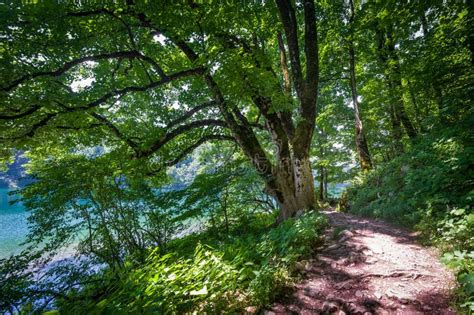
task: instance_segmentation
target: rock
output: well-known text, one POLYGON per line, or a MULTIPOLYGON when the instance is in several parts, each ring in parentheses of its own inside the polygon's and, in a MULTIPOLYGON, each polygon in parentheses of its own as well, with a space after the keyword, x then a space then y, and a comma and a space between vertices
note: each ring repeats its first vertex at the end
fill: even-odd
POLYGON ((339 235, 339 241, 345 241, 354 236, 354 233, 348 230, 343 230, 339 235))
POLYGON ((364 295, 364 293, 362 291, 358 290, 357 290, 355 294, 356 297, 363 297, 364 295))
POLYGON ((307 271, 311 270, 311 263, 307 260, 303 260, 298 262, 295 264, 296 269, 300 271, 307 271))
POLYGON ((422 308, 424 311, 430 311, 433 309, 427 305, 423 305, 422 308))
POLYGON ((399 299, 400 303, 404 304, 408 304, 412 301, 409 299, 405 298, 401 298, 399 299))
POLYGON ((337 303, 333 302, 332 302, 327 301, 323 303, 323 312, 326 312, 333 313, 339 310, 339 305, 337 303))
POLYGON ((333 244, 329 246, 325 249, 328 250, 333 250, 337 249, 342 245, 338 244, 333 244))
POLYGON ((254 306, 250 306, 245 308, 245 312, 248 314, 255 314, 257 312, 257 308, 254 306))
POLYGON ((347 281, 336 285, 336 289, 339 290, 348 290, 352 288, 352 286, 350 282, 351 281, 347 281))
POLYGON ((300 313, 301 310, 300 309, 298 306, 291 304, 293 305, 290 305, 286 307, 287 309, 288 310, 293 313, 298 313, 296 314, 300 313))
POLYGON ((363 305, 367 308, 369 309, 373 309, 377 308, 380 304, 378 301, 372 298, 365 298, 363 302, 363 305))
POLYGON ((384 252, 382 249, 378 248, 373 248, 372 251, 373 253, 378 254, 383 254, 384 252))
POLYGON ((373 257, 369 257, 365 259, 365 263, 370 264, 374 264, 378 262, 379 260, 373 257))
POLYGON ((347 309, 347 310, 349 313, 350 314, 364 314, 367 310, 367 309, 361 306, 351 302, 346 305, 347 309))
POLYGON ((335 299, 335 294, 331 293, 330 293, 325 297, 329 300, 331 300, 335 299))
POLYGON ((382 295, 380 292, 374 292, 374 295, 377 299, 381 299, 382 295))
POLYGON ((369 249, 365 250, 363 250, 363 254, 367 256, 373 256, 373 252, 369 249))
POLYGON ((395 298, 397 297, 397 293, 390 289, 388 289, 385 294, 386 294, 387 297, 391 298, 395 297, 395 298))

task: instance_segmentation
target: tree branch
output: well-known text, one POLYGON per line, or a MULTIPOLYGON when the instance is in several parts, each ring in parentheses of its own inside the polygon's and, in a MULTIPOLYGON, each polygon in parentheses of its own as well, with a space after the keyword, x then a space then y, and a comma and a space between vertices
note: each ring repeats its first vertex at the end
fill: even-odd
MULTIPOLYGON (((201 74, 204 70, 201 68, 193 68, 191 69, 183 70, 167 76, 158 81, 152 82, 146 85, 142 86, 130 86, 122 89, 107 93, 100 98, 90 103, 85 106, 77 107, 77 110, 85 109, 89 109, 97 106, 105 102, 111 98, 117 96, 122 96, 128 93, 133 92, 142 92, 159 86, 181 78, 194 75, 201 74)), ((73 111, 75 109, 70 109, 73 111)))
POLYGON ((55 70, 49 71, 41 71, 36 73, 30 74, 25 75, 15 80, 6 86, 2 88, 3 91, 8 92, 15 88, 22 83, 28 80, 43 76, 48 76, 55 77, 61 75, 75 66, 88 61, 96 61, 108 59, 136 58, 140 58, 142 55, 137 51, 120 51, 89 56, 81 57, 65 63, 64 65, 59 68, 55 70))
POLYGON ((105 117, 97 113, 91 113, 90 115, 97 119, 99 121, 104 125, 108 127, 113 133, 115 136, 125 142, 128 146, 134 150, 135 154, 139 154, 140 150, 139 145, 127 137, 110 121, 105 117))
MULTIPOLYGON (((318 46, 317 32, 316 25, 316 14, 315 9, 314 0, 305 0, 304 3, 305 31, 305 45, 306 67, 306 93, 310 93, 314 90, 313 95, 317 94, 317 86, 319 74, 318 46)), ((316 96, 311 95, 312 98, 316 96)))
MULTIPOLYGON (((131 86, 118 90, 107 93, 101 97, 83 106, 75 107, 68 107, 60 104, 64 111, 61 112, 49 113, 42 119, 38 122, 31 126, 30 130, 22 135, 10 137, 4 137, 0 139, 5 140, 14 140, 33 136, 38 129, 48 124, 50 120, 60 114, 87 110, 98 106, 106 102, 113 97, 120 97, 132 92, 142 92, 159 86, 184 77, 203 73, 201 68, 193 68, 174 73, 158 81, 156 81, 144 86, 131 86)), ((32 111, 33 114, 36 111, 32 111)))
POLYGON ((300 57, 299 55, 300 53, 298 42, 297 26, 297 22, 295 12, 290 0, 275 0, 279 11, 280 18, 282 22, 285 33, 287 43, 290 57, 291 70, 295 87, 298 97, 302 98, 304 89, 303 82, 303 77, 301 68, 300 57))
POLYGON ((171 128, 181 123, 182 123, 191 117, 196 113, 201 110, 205 108, 211 107, 216 105, 215 101, 210 101, 197 106, 196 106, 181 116, 175 119, 168 123, 166 128, 171 128))
POLYGON ((178 127, 172 131, 166 134, 152 144, 151 144, 149 148, 145 150, 141 150, 137 155, 137 158, 147 157, 149 156, 161 148, 166 144, 178 136, 187 132, 191 130, 207 126, 212 126, 227 127, 226 123, 221 120, 210 119, 201 120, 195 121, 189 123, 178 127))
POLYGON ((282 71, 283 77, 283 82, 284 90, 286 95, 290 95, 291 93, 291 85, 289 71, 287 64, 287 61, 286 52, 281 32, 278 32, 277 35, 278 45, 280 53, 280 66, 282 71))
POLYGON ((6 120, 17 119, 25 117, 30 115, 38 111, 38 110, 42 107, 38 105, 34 105, 22 113, 7 115, 9 114, 0 114, 0 120, 6 120))
MULTIPOLYGON (((273 166, 263 150, 250 125, 242 124, 238 124, 232 113, 229 109, 226 101, 222 93, 217 84, 211 75, 203 69, 202 73, 204 80, 217 104, 228 126, 232 132, 235 138, 247 156, 257 168, 264 179, 270 185, 274 185, 273 166)), ((190 46, 184 40, 171 36, 167 36, 188 58, 193 64, 198 60, 198 56, 190 46)), ((143 26, 162 33, 166 33, 164 31, 156 28, 147 18, 143 13, 136 14, 136 16, 143 26)))
POLYGON ((164 167, 169 167, 178 164, 181 160, 200 146, 205 143, 212 141, 229 141, 236 142, 235 138, 225 135, 214 134, 210 134, 202 137, 197 141, 188 147, 183 150, 178 156, 171 160, 167 161, 157 169, 152 171, 146 174, 151 176, 156 174, 163 170, 164 167))
POLYGON ((53 113, 49 113, 36 123, 31 126, 28 131, 20 135, 9 137, 1 137, 0 140, 16 140, 28 137, 33 137, 37 130, 44 126, 46 126, 50 120, 56 116, 57 115, 53 113))
POLYGON ((207 142, 217 140, 230 141, 234 142, 237 141, 233 137, 225 135, 217 135, 211 134, 213 135, 207 135, 202 137, 197 141, 193 144, 185 149, 174 159, 166 163, 167 166, 171 166, 175 165, 187 155, 203 144, 207 142))

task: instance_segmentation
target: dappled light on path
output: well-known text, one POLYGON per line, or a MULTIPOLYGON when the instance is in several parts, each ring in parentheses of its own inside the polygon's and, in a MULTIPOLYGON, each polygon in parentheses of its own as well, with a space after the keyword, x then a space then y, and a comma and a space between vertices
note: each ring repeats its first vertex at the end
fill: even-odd
POLYGON ((415 238, 409 231, 391 226, 381 221, 357 217, 347 214, 327 211, 333 227, 327 234, 327 243, 317 251, 317 256, 298 265, 303 280, 299 283, 268 310, 265 314, 436 314, 456 314, 450 306, 451 297, 450 293, 454 285, 454 278, 439 261, 435 252, 416 243, 415 238))

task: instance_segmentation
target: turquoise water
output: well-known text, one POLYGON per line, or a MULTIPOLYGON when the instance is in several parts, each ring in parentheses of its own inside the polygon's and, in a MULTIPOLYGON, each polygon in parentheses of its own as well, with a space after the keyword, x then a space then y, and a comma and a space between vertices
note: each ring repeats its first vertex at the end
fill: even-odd
POLYGON ((13 197, 8 195, 9 189, 4 188, 0 188, 0 258, 5 258, 20 251, 21 247, 20 245, 25 239, 26 234, 28 233, 27 220, 28 213, 25 211, 24 207, 20 204, 9 205, 9 201, 13 200, 13 197))
MULTIPOLYGON (((25 239, 28 232, 27 220, 28 214, 23 206, 20 204, 9 205, 9 201, 14 200, 13 196, 8 196, 9 189, 5 188, 0 188, 0 259, 8 257, 12 254, 17 253, 21 250, 21 244, 25 239)), ((335 185, 329 185, 330 194, 334 196, 339 196, 345 185, 339 184, 335 185)))

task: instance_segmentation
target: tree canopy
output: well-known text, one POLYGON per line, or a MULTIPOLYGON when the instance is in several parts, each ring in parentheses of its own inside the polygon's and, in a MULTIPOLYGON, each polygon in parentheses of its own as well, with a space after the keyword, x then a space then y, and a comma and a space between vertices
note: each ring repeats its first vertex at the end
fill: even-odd
MULTIPOLYGON (((298 224, 291 219, 331 201, 331 185, 346 183, 351 178, 368 178, 359 191, 370 190, 370 198, 352 192, 357 204, 375 201, 379 187, 375 174, 408 165, 452 164, 437 157, 451 154, 460 163, 449 167, 465 170, 471 162, 462 152, 447 148, 469 148, 472 142, 473 111, 472 102, 474 49, 472 1, 326 1, 322 0, 228 1, 187 1, 61 2, 46 1, 0 3, 0 156, 4 165, 20 153, 28 157, 27 170, 34 181, 19 191, 19 198, 30 211, 30 250, 41 244, 41 250, 3 264, 11 276, 13 268, 18 272, 4 286, 30 288, 26 262, 40 259, 44 252, 53 252, 79 240, 81 253, 111 268, 102 274, 113 288, 117 274, 146 265, 152 247, 159 246, 163 253, 186 253, 183 265, 190 266, 204 257, 205 249, 199 248, 193 257, 173 241, 192 219, 204 218, 215 238, 224 258, 235 250, 257 265, 270 261, 276 252, 293 257, 275 261, 284 266, 303 254, 292 248, 292 242, 302 242, 306 249, 314 244, 303 234, 281 235, 297 230, 316 233, 312 221, 322 230, 324 220, 310 213, 298 224), (222 244, 217 241, 223 234, 234 237, 251 234, 250 244, 264 247, 255 258, 238 241, 222 244), (272 224, 283 225, 275 232, 261 231, 272 224), (288 247, 277 248, 281 238, 288 247)), ((443 207, 466 206, 465 201, 443 199, 436 213, 447 215, 443 207)), ((270 271, 262 269, 259 276, 242 277, 245 289, 270 271)), ((440 179, 449 173, 460 183, 465 174, 452 175, 446 167, 437 168, 440 179)), ((80 272, 55 293, 73 289, 80 272)), ((425 195, 415 189, 406 191, 427 196, 448 184, 442 182, 425 195)), ((192 310, 191 303, 178 310, 192 310)), ((165 263, 152 262, 159 270, 165 263)), ((413 196, 413 204, 422 204, 413 196)))

